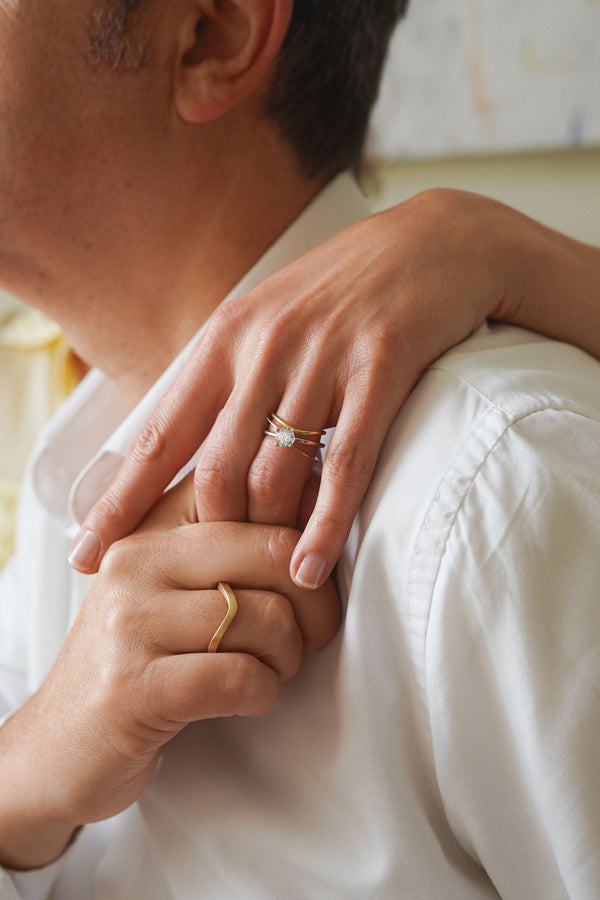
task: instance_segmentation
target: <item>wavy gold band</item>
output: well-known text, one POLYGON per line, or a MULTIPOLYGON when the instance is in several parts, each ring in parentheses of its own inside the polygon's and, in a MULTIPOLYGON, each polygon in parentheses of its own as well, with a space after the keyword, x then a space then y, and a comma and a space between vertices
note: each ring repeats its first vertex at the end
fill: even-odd
POLYGON ((228 605, 228 609, 225 617, 209 643, 207 653, 216 653, 223 637, 236 616, 238 609, 238 605, 236 597, 230 585, 219 581, 217 588, 226 600, 228 605))

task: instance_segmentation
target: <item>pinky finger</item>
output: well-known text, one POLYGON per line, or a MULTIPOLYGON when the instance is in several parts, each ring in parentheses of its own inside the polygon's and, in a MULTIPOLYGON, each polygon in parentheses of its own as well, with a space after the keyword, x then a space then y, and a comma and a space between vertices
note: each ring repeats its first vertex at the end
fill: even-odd
POLYGON ((384 412, 380 409, 377 417, 364 415, 364 398, 351 398, 347 395, 324 463, 317 500, 307 525, 293 555, 290 566, 290 576, 301 588, 314 589, 320 586, 331 572, 342 552, 360 504, 370 482, 385 435, 396 408, 384 412))
POLYGON ((238 716, 256 717, 266 714, 278 699, 280 688, 280 679, 274 670, 250 654, 238 653, 189 653, 159 658, 154 663, 151 681, 155 714, 164 720, 183 726, 191 722, 205 719, 238 716))

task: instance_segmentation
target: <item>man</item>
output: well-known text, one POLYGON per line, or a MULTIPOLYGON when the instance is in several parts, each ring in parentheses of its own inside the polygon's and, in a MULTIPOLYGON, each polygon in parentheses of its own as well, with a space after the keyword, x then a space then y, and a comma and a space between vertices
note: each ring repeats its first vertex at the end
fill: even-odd
POLYGON ((25 2, 5 4, 0 15, 3 210, 0 263, 4 283, 57 318, 82 357, 97 367, 43 435, 26 483, 16 555, 1 585, 2 694, 8 718, 1 731, 0 850, 3 896, 72 898, 295 897, 593 897, 600 886, 597 847, 599 801, 595 746, 598 724, 597 596, 600 578, 590 552, 600 529, 598 367, 579 352, 515 330, 487 328, 430 370, 390 433, 377 473, 338 572, 340 593, 349 606, 343 635, 308 660, 274 705, 280 684, 299 668, 303 645, 320 646, 336 631, 336 607, 329 588, 314 596, 293 590, 286 572, 295 537, 289 530, 234 523, 196 525, 185 479, 137 531, 109 553, 95 582, 70 572, 63 561, 76 524, 99 495, 156 397, 183 363, 182 349, 225 295, 243 295, 256 281, 364 213, 348 176, 329 177, 356 161, 367 112, 358 114, 358 139, 341 124, 359 95, 370 106, 397 4, 332 2, 325 7, 285 0, 171 0, 95 16, 72 0, 53 0, 31 11, 25 2), (317 109, 322 133, 281 119, 286 71, 301 108, 317 109), (225 613, 217 582, 232 582, 240 610, 216 655, 205 652, 225 613), (307 59, 352 102, 322 103, 298 65, 307 59), (373 90, 352 92, 342 62, 373 90))

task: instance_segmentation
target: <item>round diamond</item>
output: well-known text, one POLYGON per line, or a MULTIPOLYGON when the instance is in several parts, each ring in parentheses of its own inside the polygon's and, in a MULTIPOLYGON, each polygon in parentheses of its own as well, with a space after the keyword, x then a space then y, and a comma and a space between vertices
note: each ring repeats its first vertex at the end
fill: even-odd
POLYGON ((292 447, 295 442, 296 438, 294 431, 290 428, 282 427, 276 430, 274 437, 276 444, 281 447, 288 448, 292 447))

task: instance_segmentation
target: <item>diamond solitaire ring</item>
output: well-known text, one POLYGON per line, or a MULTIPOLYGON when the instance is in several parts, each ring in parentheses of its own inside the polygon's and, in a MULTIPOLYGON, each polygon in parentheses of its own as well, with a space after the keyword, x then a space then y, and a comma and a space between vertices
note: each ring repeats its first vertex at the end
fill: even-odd
POLYGON ((275 414, 271 414, 266 421, 276 430, 272 431, 264 431, 265 435, 273 437, 277 446, 284 448, 292 448, 296 450, 304 456, 314 461, 316 450, 325 446, 318 440, 324 433, 324 431, 311 431, 296 428, 285 421, 275 414), (310 452, 302 447, 311 448, 315 448, 310 452))

